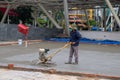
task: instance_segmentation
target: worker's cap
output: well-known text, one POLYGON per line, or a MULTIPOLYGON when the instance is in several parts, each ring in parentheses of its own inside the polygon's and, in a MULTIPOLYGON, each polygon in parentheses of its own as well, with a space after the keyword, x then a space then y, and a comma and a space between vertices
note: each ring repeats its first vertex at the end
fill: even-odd
POLYGON ((71 29, 75 29, 76 30, 77 29, 76 24, 73 24, 71 27, 71 29))
POLYGON ((72 27, 73 30, 77 30, 77 28, 76 27, 72 27))

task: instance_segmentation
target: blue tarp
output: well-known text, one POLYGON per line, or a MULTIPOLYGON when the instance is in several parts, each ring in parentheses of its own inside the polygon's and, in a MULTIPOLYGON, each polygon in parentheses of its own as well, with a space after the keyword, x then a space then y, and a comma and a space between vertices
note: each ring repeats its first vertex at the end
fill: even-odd
MULTIPOLYGON (((87 43, 100 44, 113 44, 120 45, 120 41, 106 40, 97 40, 93 39, 81 38, 80 41, 82 43, 87 43)), ((69 40, 69 38, 51 38, 46 40, 52 41, 63 42, 68 42, 69 40)))

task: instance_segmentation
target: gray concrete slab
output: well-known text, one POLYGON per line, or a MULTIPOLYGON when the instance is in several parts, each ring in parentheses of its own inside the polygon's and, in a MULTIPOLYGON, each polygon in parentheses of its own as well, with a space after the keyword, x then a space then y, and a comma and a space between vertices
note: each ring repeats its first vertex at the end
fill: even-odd
POLYGON ((52 62, 56 63, 55 64, 55 65, 44 66, 39 64, 35 64, 38 60, 39 55, 38 53, 38 49, 41 48, 48 48, 50 49, 49 54, 50 54, 57 50, 65 45, 65 43, 59 42, 55 42, 43 41, 41 42, 30 42, 28 46, 29 47, 25 47, 25 45, 18 45, 16 44, 4 46, 0 46, 0 65, 7 65, 11 63, 13 63, 15 67, 16 66, 24 67, 42 69, 55 69, 59 71, 77 72, 83 73, 98 74, 110 76, 116 76, 120 77, 120 46, 114 45, 104 45, 86 44, 80 44, 79 49, 79 63, 78 65, 68 64, 63 64, 68 61, 69 51, 69 47, 66 48, 60 52, 52 58, 52 62))

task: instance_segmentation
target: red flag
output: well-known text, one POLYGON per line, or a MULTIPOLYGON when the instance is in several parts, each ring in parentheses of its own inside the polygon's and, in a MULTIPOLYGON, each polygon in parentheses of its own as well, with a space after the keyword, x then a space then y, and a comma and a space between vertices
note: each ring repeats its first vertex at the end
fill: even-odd
POLYGON ((18 31, 23 34, 26 35, 28 34, 28 27, 22 24, 18 24, 18 31))

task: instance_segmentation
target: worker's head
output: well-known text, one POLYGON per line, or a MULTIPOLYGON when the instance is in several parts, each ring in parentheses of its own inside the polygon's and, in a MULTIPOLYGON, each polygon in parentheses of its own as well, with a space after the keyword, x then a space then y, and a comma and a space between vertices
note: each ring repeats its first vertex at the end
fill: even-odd
POLYGON ((77 28, 76 24, 72 24, 71 29, 73 30, 77 30, 77 28))

